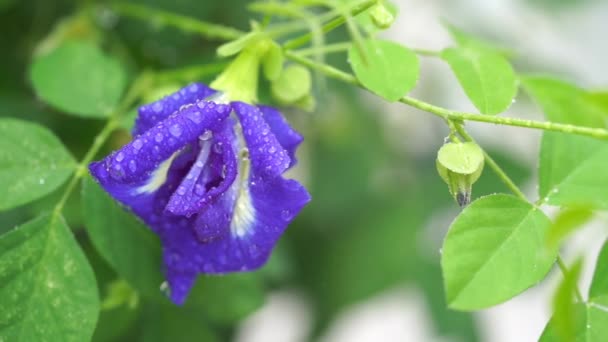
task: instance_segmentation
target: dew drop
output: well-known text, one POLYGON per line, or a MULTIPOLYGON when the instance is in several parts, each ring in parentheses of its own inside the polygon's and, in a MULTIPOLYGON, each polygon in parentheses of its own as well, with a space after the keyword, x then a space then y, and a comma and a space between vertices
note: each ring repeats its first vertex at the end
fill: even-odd
POLYGON ((124 154, 123 152, 119 152, 116 157, 115 160, 118 162, 122 162, 120 161, 124 160, 124 154))
POLYGON ((185 187, 181 186, 183 187, 179 187, 177 191, 179 195, 183 195, 181 196, 185 195, 186 191, 185 187))
POLYGON ((268 127, 264 127, 262 131, 262 135, 264 135, 264 136, 268 134, 269 133, 269 129, 268 127))
POLYGON ((212 138, 213 134, 211 130, 205 130, 204 133, 198 138, 202 141, 206 141, 212 138))
POLYGON ((178 137, 181 136, 182 132, 182 129, 180 125, 178 124, 173 124, 169 129, 170 134, 174 136, 174 137, 178 137))
POLYGON ((198 91, 198 85, 195 83, 191 85, 190 84, 189 88, 188 88, 191 93, 194 93, 198 91))
POLYGON ((133 142, 133 146, 136 151, 140 150, 143 145, 142 141, 138 139, 133 142))
POLYGON ((274 146, 270 146, 268 150, 268 152, 272 154, 276 152, 276 147, 274 146))
POLYGON ((171 290, 167 282, 165 280, 160 286, 160 290, 165 296, 170 297, 171 293, 171 290))
POLYGON ((135 160, 130 160, 128 164, 129 169, 133 174, 137 169, 137 168, 135 160))
POLYGON ((179 93, 176 93, 172 95, 172 98, 175 100, 179 100, 180 98, 180 97, 179 93))
POLYGON ((163 134, 159 132, 159 133, 156 134, 154 139, 155 139, 156 142, 160 143, 163 139, 164 138, 163 134))
MULTIPOLYGON (((187 113, 187 117, 192 121, 197 124, 201 122, 202 121, 201 114, 201 113, 197 111, 195 111, 187 113)), ((199 103, 199 108, 200 106, 200 101, 199 103)))
POLYGON ((285 221, 289 221, 292 217, 292 215, 290 211, 285 209, 281 211, 281 218, 285 221))
POLYGON ((199 101, 198 103, 197 101, 197 105, 200 109, 204 109, 206 106, 207 102, 205 101, 199 101))
POLYGON ((205 190, 204 186, 203 186, 199 184, 195 185, 195 193, 200 196, 204 195, 205 194, 205 190))
POLYGON ((163 104, 161 102, 157 102, 153 104, 152 109, 155 113, 160 113, 163 109, 163 104))
POLYGON ((216 110, 219 114, 223 114, 225 112, 226 108, 226 106, 222 105, 218 105, 218 108, 217 106, 216 110))
POLYGON ((220 154, 223 152, 223 146, 222 142, 217 142, 217 143, 213 145, 213 149, 215 153, 220 154))

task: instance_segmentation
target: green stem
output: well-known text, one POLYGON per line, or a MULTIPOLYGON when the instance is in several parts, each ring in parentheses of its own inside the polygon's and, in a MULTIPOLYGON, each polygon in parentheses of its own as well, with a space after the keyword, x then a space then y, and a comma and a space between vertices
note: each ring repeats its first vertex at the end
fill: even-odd
POLYGON ((430 50, 417 48, 412 48, 411 50, 418 55, 432 57, 437 57, 442 53, 439 51, 430 50))
MULTIPOLYGON (((574 134, 590 137, 603 140, 608 140, 608 130, 604 129, 579 126, 543 121, 539 121, 515 118, 502 117, 454 111, 442 108, 423 101, 405 96, 398 101, 410 106, 436 115, 446 120, 463 121, 471 121, 491 123, 501 125, 513 126, 574 134)), ((328 76, 341 81, 364 88, 364 87, 353 75, 326 64, 321 64, 302 56, 295 52, 291 51, 285 51, 285 56, 290 59, 296 62, 321 72, 328 76)))
MULTIPOLYGON (((565 278, 569 273, 569 271, 565 263, 559 254, 557 257, 557 263, 560 269, 564 276, 565 278)), ((575 295, 577 299, 580 303, 584 303, 584 300, 579 288, 576 285, 575 290, 575 295)))
POLYGON ((109 6, 114 11, 122 15, 144 20, 155 24, 172 26, 186 32, 192 32, 200 34, 210 39, 227 40, 231 40, 236 39, 245 34, 244 32, 233 28, 203 21, 186 16, 153 9, 148 7, 124 2, 115 2, 109 6))
MULTIPOLYGON (((313 37, 313 33, 310 32, 295 38, 288 41, 283 45, 285 49, 294 49, 298 47, 302 46, 308 43, 313 37)), ((354 17, 370 8, 377 3, 377 0, 368 0, 354 6, 348 11, 352 17, 354 17)), ((322 28, 322 32, 325 34, 340 26, 344 24, 347 20, 345 16, 339 16, 325 24, 322 28)))
MULTIPOLYGON (((501 180, 515 195, 523 200, 528 201, 525 195, 514 182, 486 151, 482 149, 484 157, 486 163, 495 173, 501 180)), ((478 145, 476 141, 465 131, 461 124, 457 123, 454 123, 454 126, 460 135, 467 141, 472 142, 478 145)), ((453 122, 452 120, 449 121, 453 122)))
POLYGON ((97 136, 94 138, 93 143, 82 159, 78 164, 74 173, 64 191, 60 199, 53 209, 53 216, 58 217, 63 209, 67 201, 79 182, 88 173, 88 165, 93 159, 107 140, 113 131, 117 128, 122 117, 134 103, 145 88, 150 84, 151 76, 149 73, 144 73, 134 81, 131 87, 115 111, 110 116, 106 124, 97 136))
POLYGON ((314 55, 319 53, 326 54, 338 52, 343 52, 349 49, 353 45, 352 42, 343 42, 339 43, 330 44, 318 47, 312 47, 298 50, 297 53, 301 56, 309 56, 314 55))

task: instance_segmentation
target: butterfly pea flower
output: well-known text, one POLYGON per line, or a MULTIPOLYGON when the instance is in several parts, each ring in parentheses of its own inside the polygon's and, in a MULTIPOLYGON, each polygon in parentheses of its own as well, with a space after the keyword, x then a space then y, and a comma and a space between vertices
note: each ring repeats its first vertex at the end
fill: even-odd
POLYGON ((311 198, 306 190, 298 181, 284 178, 283 173, 296 163, 295 151, 303 139, 287 122, 280 112, 269 106, 257 106, 239 101, 226 101, 222 94, 200 83, 194 83, 162 99, 139 108, 131 142, 103 159, 90 165, 91 174, 112 197, 128 208, 158 235, 162 243, 164 268, 171 300, 179 305, 183 303, 198 274, 219 274, 254 270, 264 265, 277 241, 288 225, 311 198))

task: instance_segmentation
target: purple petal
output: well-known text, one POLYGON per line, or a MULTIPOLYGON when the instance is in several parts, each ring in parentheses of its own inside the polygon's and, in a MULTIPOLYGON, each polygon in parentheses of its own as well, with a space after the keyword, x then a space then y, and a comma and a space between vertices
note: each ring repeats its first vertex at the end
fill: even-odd
MULTIPOLYGON (((248 182, 249 208, 240 208, 233 198, 234 192, 229 191, 219 196, 215 203, 197 217, 195 225, 207 225, 199 229, 201 233, 197 234, 191 229, 176 229, 162 238, 165 249, 165 259, 168 268, 179 274, 194 272, 212 274, 254 270, 264 265, 276 243, 288 225, 310 199, 309 195, 302 185, 293 180, 285 180, 281 176, 268 181, 261 180, 248 182), (243 215, 243 209, 252 214, 251 221, 242 218, 238 221, 235 215, 243 215)), ((170 287, 179 286, 175 282, 170 287)))
POLYGON ((198 140, 200 135, 209 130, 216 131, 221 128, 230 111, 227 105, 217 105, 206 102, 199 102, 198 104, 181 110, 174 115, 170 116, 119 150, 100 161, 92 163, 89 167, 92 174, 102 187, 116 199, 131 209, 147 223, 154 228, 154 220, 147 216, 158 215, 158 210, 163 211, 165 203, 160 203, 156 198, 155 193, 161 189, 165 191, 173 191, 188 171, 198 152, 198 140))
POLYGON ((258 107, 262 112, 264 119, 283 148, 287 151, 291 161, 289 168, 293 167, 297 162, 295 155, 296 150, 298 146, 303 140, 302 136, 290 126, 288 122, 278 110, 272 107, 259 105, 258 107))
POLYGON ((234 181, 237 175, 237 163, 235 153, 232 146, 236 138, 233 131, 234 122, 229 119, 226 123, 225 128, 215 134, 210 133, 206 138, 200 141, 201 149, 194 164, 173 195, 167 206, 167 210, 176 215, 190 216, 200 211, 214 199, 228 189, 234 181))
POLYGON ((134 136, 142 134, 155 125, 180 109, 182 106, 196 103, 199 100, 203 100, 216 92, 214 90, 200 83, 193 83, 176 92, 150 104, 139 107, 138 114, 133 131, 134 136))
POLYGON ((290 158, 285 150, 278 141, 276 136, 271 132, 270 127, 264 120, 261 112, 257 107, 240 102, 233 102, 232 107, 235 111, 242 127, 243 134, 249 153, 253 168, 262 171, 259 176, 276 177, 283 173, 290 166, 290 158))

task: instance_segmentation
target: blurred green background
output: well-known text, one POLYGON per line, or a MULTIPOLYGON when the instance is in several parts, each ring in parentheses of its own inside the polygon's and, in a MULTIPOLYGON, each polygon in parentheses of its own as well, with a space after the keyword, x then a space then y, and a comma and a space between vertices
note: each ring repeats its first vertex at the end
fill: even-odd
MULTIPOLYGON (((202 279, 191 300, 194 304, 180 308, 158 303, 141 296, 135 305, 124 303, 102 311, 94 341, 393 341, 478 341, 491 339, 485 323, 471 314, 450 311, 445 306, 439 262, 441 240, 458 209, 435 170, 435 154, 448 132, 439 120, 397 104, 388 106, 370 95, 334 81, 317 79, 317 108, 312 114, 289 109, 284 112, 306 139, 299 152, 300 164, 291 174, 305 183, 314 198, 282 238, 269 264, 257 273, 202 279), (402 329, 393 334, 391 327, 365 333, 366 322, 393 322, 395 314, 402 329), (353 316, 348 314, 365 311, 366 303, 373 306, 372 314, 353 316)), ((526 20, 539 25, 540 40, 548 44, 576 42, 584 30, 554 31, 545 27, 566 19, 565 28, 579 21, 608 20, 607 7, 599 1, 490 1, 471 10, 479 1, 395 1, 402 14, 385 36, 414 47, 438 49, 450 44, 438 21, 442 17, 484 37, 524 51, 517 60, 519 68, 546 71, 562 70, 567 76, 591 85, 608 84, 605 76, 592 75, 590 67, 572 64, 578 55, 548 56, 541 51, 561 51, 559 46, 534 49, 524 41, 526 20), (515 20, 522 12, 529 16, 515 20), (552 43, 551 32, 558 38, 552 43)), ((29 1, 0 0, 0 115, 38 122, 52 129, 79 160, 104 123, 63 115, 36 99, 29 81, 28 68, 34 52, 61 20, 93 1, 37 0, 29 1)), ((218 43, 145 21, 120 18, 100 5, 94 15, 101 36, 83 34, 100 42, 107 52, 120 57, 132 77, 145 69, 164 70, 217 61, 214 53, 218 43)), ((247 30, 251 15, 246 12, 247 1, 139 0, 133 2, 247 30)), ((507 142, 479 125, 471 129, 489 144, 485 147, 520 185, 527 185, 534 173, 537 135, 525 133, 522 142, 507 142)), ((424 61, 420 83, 413 95, 457 109, 471 109, 449 72, 434 61, 424 61)), ((93 249, 83 228, 78 194, 74 195, 66 209, 67 219, 95 269, 103 301, 118 277, 93 249)), ((35 203, 0 214, 0 234, 29 219, 58 200, 58 195, 51 195, 35 203)), ((488 169, 474 188, 474 197, 507 190, 488 169)), ((122 145, 129 136, 116 133, 102 154, 122 145)), ((348 71, 345 54, 330 55, 329 62, 348 71)), ((329 35, 329 42, 347 39, 346 32, 339 30, 329 35)), ((525 98, 512 109, 521 113, 531 112, 525 98)), ((579 43, 594 46, 597 38, 586 37, 579 43)), ((591 53, 586 62, 596 65, 597 53, 591 53)), ((502 134, 515 134, 513 129, 504 129, 502 134)))

